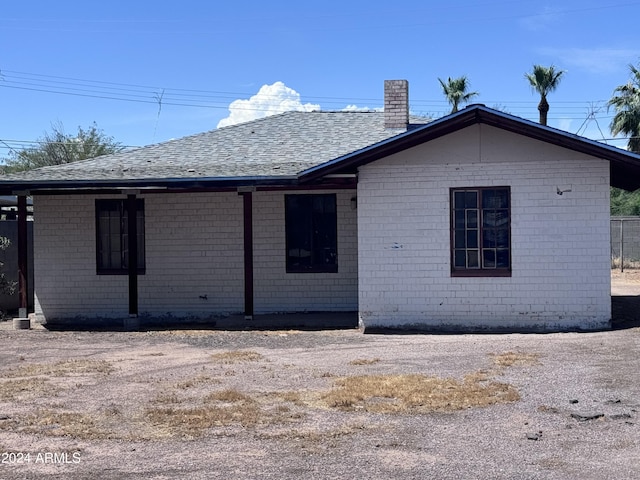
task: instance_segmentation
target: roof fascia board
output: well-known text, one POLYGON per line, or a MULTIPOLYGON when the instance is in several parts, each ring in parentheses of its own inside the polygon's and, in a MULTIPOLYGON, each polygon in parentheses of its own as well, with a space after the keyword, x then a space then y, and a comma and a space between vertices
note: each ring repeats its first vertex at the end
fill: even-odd
POLYGON ((9 195, 18 190, 27 190, 33 193, 40 191, 58 191, 72 194, 77 193, 94 192, 102 190, 109 191, 116 191, 124 189, 163 190, 208 189, 218 189, 234 188, 245 186, 285 186, 298 184, 297 178, 293 176, 284 176, 280 177, 249 177, 165 179, 119 180, 88 180, 22 181, 0 180, 0 195, 9 195))

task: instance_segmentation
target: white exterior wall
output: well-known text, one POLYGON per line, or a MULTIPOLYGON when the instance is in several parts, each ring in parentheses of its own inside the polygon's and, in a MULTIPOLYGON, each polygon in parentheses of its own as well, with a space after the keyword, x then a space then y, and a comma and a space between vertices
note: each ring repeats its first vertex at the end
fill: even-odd
POLYGON ((244 307, 243 199, 236 192, 225 193, 161 194, 141 196, 145 201, 146 274, 139 277, 139 309, 141 313, 153 316, 201 317, 242 312, 244 307))
MULTIPOLYGON (((33 201, 34 205, 34 270, 35 312, 37 316, 44 319, 71 318, 87 315, 92 316, 99 312, 99 317, 125 317, 128 313, 128 285, 126 276, 96 275, 95 196, 35 196, 33 201)), ((117 196, 99 198, 118 198, 117 196)))
POLYGON ((476 125, 360 168, 358 189, 359 301, 360 319, 365 327, 435 328, 478 329, 488 328, 531 329, 596 328, 608 326, 611 317, 609 239, 609 166, 608 162, 483 125, 476 125), (452 278, 450 271, 450 187, 511 186, 512 277, 452 278), (557 188, 570 191, 558 196, 557 188))
POLYGON ((345 311, 356 311, 358 295, 357 290, 357 212, 351 208, 351 198, 356 196, 356 190, 318 190, 311 192, 292 191, 262 192, 254 193, 253 203, 254 247, 254 291, 255 313, 345 311), (338 231, 337 245, 338 249, 338 273, 286 273, 285 194, 311 193, 315 194, 336 193, 336 199, 338 231))
MULTIPOLYGON (((139 310, 141 316, 206 318, 210 316, 242 313, 244 308, 243 198, 235 192, 228 193, 141 194, 145 208, 146 273, 138 276, 139 310)), ((36 315, 45 320, 83 318, 126 318, 128 314, 128 275, 96 275, 95 198, 126 198, 122 195, 88 195, 58 196, 35 196, 34 248, 36 315)), ((314 311, 357 311, 357 253, 356 212, 350 209, 350 200, 356 191, 337 191, 339 273, 307 274, 286 274, 285 262, 284 197, 285 192, 258 192, 253 194, 254 238, 254 297, 255 313, 314 311)))
MULTIPOLYGON (((145 224, 146 273, 138 276, 139 310, 141 316, 205 317, 210 315, 241 312, 244 306, 242 200, 236 193, 205 193, 199 194, 171 194, 139 195, 144 200, 145 224)), ((95 198, 126 198, 118 195, 78 195, 73 196, 37 196, 34 200, 36 213, 34 241, 35 263, 36 314, 48 319, 128 317, 128 275, 96 275, 95 198)))

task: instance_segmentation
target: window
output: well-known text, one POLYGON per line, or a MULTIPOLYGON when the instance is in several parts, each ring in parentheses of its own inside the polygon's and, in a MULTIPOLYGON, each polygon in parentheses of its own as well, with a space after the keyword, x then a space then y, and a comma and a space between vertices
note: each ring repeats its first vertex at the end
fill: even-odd
MULTIPOLYGON (((129 265, 128 242, 128 216, 126 200, 96 200, 97 271, 98 274, 127 274, 129 265)), ((137 227, 138 273, 144 273, 145 265, 144 219, 144 202, 139 198, 136 202, 137 212, 137 227)))
POLYGON ((510 236, 510 187, 490 187, 488 188, 475 188, 451 189, 451 263, 453 276, 509 276, 511 271, 510 236))
POLYGON ((337 255, 337 229, 336 198, 335 194, 319 194, 317 195, 285 195, 286 251, 286 268, 288 273, 299 272, 338 272, 337 255))

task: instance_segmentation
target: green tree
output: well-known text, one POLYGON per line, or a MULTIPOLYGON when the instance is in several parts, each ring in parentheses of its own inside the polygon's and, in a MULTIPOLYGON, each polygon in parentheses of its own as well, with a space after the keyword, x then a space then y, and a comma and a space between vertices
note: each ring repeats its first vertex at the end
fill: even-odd
POLYGON ((640 153, 640 70, 632 65, 629 65, 631 73, 631 78, 626 84, 618 86, 614 91, 614 94, 607 104, 609 108, 613 107, 616 112, 610 125, 610 130, 613 135, 623 134, 629 137, 627 149, 633 152, 640 153))
POLYGON ((539 94, 541 98, 538 106, 539 114, 539 123, 543 125, 547 125, 547 117, 549 109, 549 104, 547 100, 547 95, 552 92, 558 87, 560 80, 565 72, 561 70, 557 70, 553 65, 546 67, 539 65, 534 65, 531 73, 525 73, 525 77, 529 82, 533 90, 539 94))
POLYGON ((448 102, 452 105, 452 109, 451 113, 454 113, 458 111, 460 105, 466 103, 480 93, 476 92, 469 92, 470 83, 466 75, 458 78, 452 79, 450 76, 445 83, 441 78, 437 78, 443 90, 443 92, 448 102))
MULTIPOLYGON (((631 77, 627 83, 616 87, 611 98, 607 104, 608 108, 614 107, 615 113, 610 125, 610 130, 613 136, 621 134, 629 137, 627 149, 633 152, 640 153, 640 70, 632 65, 629 65, 631 77)), ((611 187, 611 215, 640 215, 640 189, 633 192, 611 187)))
POLYGON ((613 187, 610 190, 610 213, 614 216, 640 216, 640 189, 632 192, 613 187))
POLYGON ((28 170, 46 166, 64 164, 108 154, 115 153, 122 150, 123 146, 107 135, 93 123, 87 130, 79 126, 76 134, 66 134, 61 124, 52 124, 52 132, 44 134, 42 138, 38 139, 38 146, 24 149, 13 153, 6 159, 2 168, 5 173, 10 173, 28 170))

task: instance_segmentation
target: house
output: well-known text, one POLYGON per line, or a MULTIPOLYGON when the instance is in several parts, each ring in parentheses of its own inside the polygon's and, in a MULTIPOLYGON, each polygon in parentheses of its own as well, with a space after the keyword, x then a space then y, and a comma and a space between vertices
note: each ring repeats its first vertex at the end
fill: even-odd
POLYGON ((385 81, 385 112, 290 112, 134 150, 75 163, 4 176, 0 181, 0 193, 34 198, 35 315, 41 322, 142 319, 203 320, 241 314, 248 319, 261 314, 304 312, 356 312, 364 328, 417 328, 429 330, 530 330, 595 329, 608 327, 611 318, 610 275, 609 186, 640 188, 640 156, 476 104, 427 124, 409 116, 407 81, 385 81))

